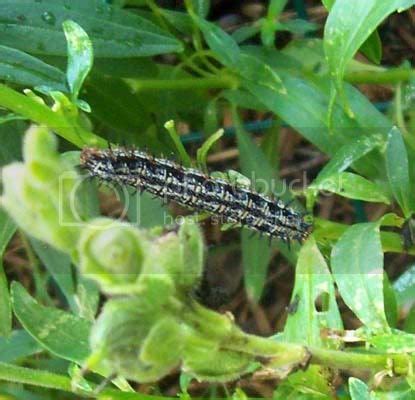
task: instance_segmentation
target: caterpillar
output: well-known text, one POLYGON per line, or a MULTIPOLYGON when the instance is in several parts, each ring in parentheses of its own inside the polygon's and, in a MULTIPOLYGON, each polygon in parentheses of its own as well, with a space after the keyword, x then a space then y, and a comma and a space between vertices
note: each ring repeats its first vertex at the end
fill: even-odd
POLYGON ((88 172, 90 176, 97 177, 103 181, 114 182, 144 190, 158 197, 174 202, 191 209, 204 211, 220 217, 226 222, 240 225, 273 238, 278 238, 288 243, 292 240, 303 241, 309 234, 311 225, 304 221, 303 215, 278 199, 274 200, 259 193, 249 188, 233 184, 225 180, 206 175, 198 170, 181 166, 167 159, 154 157, 140 150, 119 147, 107 149, 85 148, 81 151, 80 166, 88 172))

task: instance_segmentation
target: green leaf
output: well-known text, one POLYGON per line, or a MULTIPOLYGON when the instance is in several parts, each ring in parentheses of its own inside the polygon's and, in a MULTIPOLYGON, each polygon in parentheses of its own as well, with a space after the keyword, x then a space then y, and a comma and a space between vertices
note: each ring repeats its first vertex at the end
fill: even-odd
POLYGON ((341 147, 319 173, 313 184, 316 184, 324 179, 329 177, 337 173, 345 171, 349 167, 356 161, 371 151, 375 148, 380 146, 385 143, 385 138, 380 135, 376 134, 371 136, 366 136, 354 138, 347 144, 341 147))
POLYGON ((273 91, 276 91, 285 95, 286 90, 278 74, 271 66, 259 59, 249 54, 241 52, 238 60, 235 65, 239 74, 245 79, 254 83, 265 87, 273 91))
POLYGON ((217 98, 213 98, 212 100, 208 102, 204 111, 203 122, 203 130, 204 134, 208 137, 219 130, 219 123, 218 116, 220 112, 220 109, 217 98))
POLYGON ((387 226, 401 228, 404 223, 405 223, 405 219, 401 217, 394 213, 387 213, 382 216, 379 220, 380 227, 381 226, 387 226))
POLYGON ((255 24, 247 26, 243 26, 239 28, 232 32, 232 38, 239 44, 253 37, 259 33, 261 28, 261 24, 255 24))
POLYGON ((398 320, 398 312, 397 301, 394 289, 390 282, 390 281, 386 273, 384 273, 383 290, 385 308, 385 312, 388 323, 388 325, 394 328, 397 326, 398 320))
POLYGON ((238 147, 240 155, 241 171, 243 175, 250 179, 255 189, 267 195, 278 193, 283 199, 290 200, 292 199, 292 193, 289 192, 284 184, 279 179, 275 177, 274 169, 267 160, 263 152, 256 144, 245 130, 241 124, 239 117, 234 110, 233 115, 238 143, 238 147))
MULTIPOLYGON (((89 342, 89 336, 92 325, 90 321, 77 317, 72 314, 62 311, 56 308, 42 306, 35 301, 21 284, 17 282, 13 282, 11 288, 11 293, 14 312, 19 321, 27 332, 33 337, 40 346, 60 358, 82 365, 89 355, 90 351, 89 342)), ((128 390, 129 386, 127 382, 121 377, 114 380, 113 383, 124 390, 128 390)), ((109 374, 108 369, 99 365, 91 368, 93 372, 96 372, 104 376, 109 374)))
POLYGON ((89 345, 88 340, 91 327, 91 322, 55 308, 45 307, 39 304, 31 297, 20 283, 13 282, 11 288, 12 302, 15 315, 25 329, 41 346, 55 355, 61 358, 78 363, 82 363, 89 355, 89 345))
POLYGON ((0 209, 0 257, 2 258, 7 245, 14 234, 16 230, 16 226, 14 222, 6 213, 1 207, 0 209))
POLYGON ((38 353, 42 351, 42 349, 39 345, 26 331, 22 330, 16 330, 11 333, 10 338, 0 338, 0 362, 12 362, 25 357, 38 353))
MULTIPOLYGON (((98 395, 98 400, 175 400, 182 399, 181 397, 176 397, 178 396, 172 397, 152 395, 142 393, 133 393, 117 391, 106 391, 98 395)), ((191 400, 191 397, 183 399, 183 400, 191 400)))
POLYGON ((16 226, 12 219, 0 207, 0 336, 8 337, 10 335, 12 328, 12 316, 10 298, 7 279, 4 271, 2 262, 3 258, 3 255, 7 245, 15 232, 16 226))
POLYGON ((210 0, 191 0, 191 1, 193 5, 193 9, 199 17, 206 18, 207 14, 208 15, 210 7, 210 0))
POLYGON ((333 248, 331 255, 331 264, 334 278, 341 296, 347 305, 368 328, 375 330, 384 330, 388 328, 384 307, 383 284, 383 254, 381 245, 379 227, 379 223, 363 223, 353 225, 345 231, 333 248))
POLYGON ((344 197, 371 202, 381 202, 386 204, 390 204, 390 200, 382 187, 356 174, 347 172, 343 172, 341 173, 326 177, 320 181, 309 186, 308 190, 312 190, 325 191, 337 194, 344 197))
POLYGON ((94 63, 94 69, 105 75, 107 75, 118 78, 138 78, 142 79, 147 77, 151 78, 157 75, 158 71, 156 62, 149 57, 137 57, 135 58, 95 58, 94 63))
POLYGON ((93 53, 92 44, 86 32, 75 22, 68 20, 63 22, 63 28, 68 45, 68 55, 67 80, 72 96, 73 101, 77 99, 83 84, 93 65, 93 53))
POLYGON ((277 19, 285 7, 288 1, 289 0, 271 0, 269 3, 267 17, 274 20, 277 19))
POLYGON ((335 394, 331 382, 332 378, 327 369, 316 365, 310 365, 306 371, 300 371, 292 373, 278 384, 277 389, 274 393, 272 398, 276 400, 331 400, 335 398, 335 394))
POLYGON ((405 332, 415 334, 415 306, 412 306, 409 311, 405 319, 403 328, 405 332))
POLYGON ((341 88, 341 82, 345 72, 346 65, 352 58, 365 41, 375 30, 380 23, 389 15, 397 10, 401 11, 415 4, 415 0, 393 0, 389 1, 379 0, 336 0, 330 11, 329 16, 326 22, 324 36, 324 46, 330 69, 336 84, 337 88, 341 88))
POLYGON ((287 31, 297 35, 304 35, 308 33, 313 32, 319 29, 319 27, 317 24, 301 19, 291 19, 286 21, 277 23, 277 31, 287 31))
POLYGON ((33 238, 30 238, 32 246, 38 256, 57 284, 64 295, 73 313, 79 313, 79 308, 75 298, 76 293, 75 290, 75 285, 73 279, 70 257, 66 254, 53 248, 42 242, 33 238))
MULTIPOLYGON (((243 50, 262 59, 275 68, 286 90, 285 94, 270 89, 249 81, 242 82, 243 86, 253 94, 256 98, 260 102, 303 135, 307 139, 323 151, 330 155, 334 154, 336 150, 358 137, 369 136, 376 132, 385 137, 392 126, 390 121, 383 115, 360 93, 350 85, 345 85, 344 89, 350 106, 354 114, 354 118, 350 118, 346 113, 344 105, 339 102, 335 102, 333 114, 337 123, 329 128, 327 113, 330 97, 330 83, 326 77, 320 77, 313 75, 312 81, 303 79, 295 76, 295 71, 292 70, 292 57, 290 63, 287 56, 276 51, 265 51, 256 47, 251 47, 243 50), (289 73, 280 66, 285 64, 291 69, 289 73)), ((375 177, 384 176, 384 172, 379 170, 381 163, 381 156, 379 152, 369 154, 355 165, 356 170, 368 177, 375 177)))
POLYGON ((191 400, 191 398, 189 394, 188 395, 188 390, 189 386, 194 378, 191 374, 182 371, 180 374, 179 381, 180 388, 181 392, 179 396, 180 400, 191 400))
POLYGON ((329 10, 331 9, 336 0, 322 0, 322 2, 326 9, 329 10))
POLYGON ((370 136, 365 136, 354 138, 347 144, 343 146, 337 151, 329 162, 320 172, 317 177, 308 188, 306 192, 307 198, 307 206, 310 210, 313 206, 318 189, 316 189, 320 184, 328 186, 338 190, 340 195, 348 196, 343 194, 341 183, 341 178, 339 172, 342 172, 348 168, 358 160, 376 148, 380 148, 385 142, 384 136, 377 134, 370 136))
POLYGON ((380 64, 382 57, 382 45, 380 36, 377 30, 375 30, 363 44, 360 48, 360 51, 371 61, 376 64, 380 64))
POLYGON ((415 335, 410 333, 395 329, 392 329, 391 333, 387 333, 379 334, 371 336, 365 340, 376 348, 383 352, 390 353, 411 353, 415 352, 415 335))
POLYGON ((207 43, 210 49, 214 51, 222 63, 227 66, 234 66, 238 62, 240 55, 240 50, 238 45, 234 39, 218 26, 214 24, 196 16, 192 17, 202 32, 207 43))
POLYGON ((279 174, 279 162, 281 155, 280 149, 281 135, 282 121, 276 120, 264 133, 264 137, 261 143, 261 148, 265 156, 269 163, 277 168, 276 174, 279 174))
POLYGON ((225 90, 220 94, 225 99, 241 108, 243 108, 255 110, 265 112, 269 109, 259 100, 249 92, 245 90, 241 90, 237 89, 238 90, 225 90))
MULTIPOLYGON (((375 30, 362 45, 359 50, 371 61, 377 64, 379 64, 381 60, 382 54, 382 45, 381 40, 379 34, 377 30, 375 30)), ((330 11, 335 1, 336 0, 324 0, 322 1, 326 8, 330 11)))
POLYGON ((0 125, 0 135, 1 139, 0 154, 0 167, 1 167, 14 161, 22 159, 22 144, 23 136, 26 130, 28 125, 22 121, 14 120, 0 125))
POLYGON ((26 120, 26 118, 18 115, 16 114, 10 113, 4 116, 0 116, 0 125, 3 124, 14 121, 21 120, 26 120))
POLYGON ((325 58, 323 44, 323 40, 314 38, 312 39, 306 39, 291 41, 280 53, 292 60, 291 62, 295 61, 295 64, 291 68, 287 68, 287 73, 289 69, 293 72, 300 67, 303 72, 310 72, 314 75, 321 76, 326 76, 328 73, 328 66, 325 58))
POLYGON ((100 297, 99 288, 95 282, 82 275, 78 276, 77 294, 79 301, 79 316, 88 320, 93 321, 99 307, 100 297))
MULTIPOLYGON (((79 210, 81 219, 87 220, 101 215, 100 210, 100 204, 98 194, 98 190, 97 185, 93 184, 87 179, 83 179, 81 183, 76 188, 77 192, 76 194, 79 199, 80 203, 82 204, 82 208, 79 210)), ((73 152, 77 154, 76 163, 70 165, 76 169, 79 164, 79 160, 80 152, 73 152)), ((61 153, 61 158, 63 155, 61 153)))
POLYGON ((244 279, 247 292, 253 301, 259 301, 264 287, 271 254, 270 250, 270 246, 267 238, 256 236, 252 237, 252 233, 245 229, 244 228, 241 232, 242 260, 244 269, 244 279))
POLYGON ((370 392, 368 387, 364 382, 357 378, 352 377, 350 378, 349 379, 349 387, 350 395, 352 400, 370 400, 371 398, 370 392))
POLYGON ((0 336, 7 337, 10 335, 12 328, 12 316, 10 299, 7 278, 4 271, 2 258, 0 260, 0 336))
POLYGON ((85 129, 85 119, 82 123, 78 117, 76 108, 62 92, 53 92, 49 93, 55 101, 54 110, 50 109, 47 105, 42 103, 37 96, 32 93, 25 95, 18 92, 5 85, 0 84, 0 97, 2 106, 20 114, 30 120, 38 124, 49 126, 58 134, 70 142, 81 147, 87 145, 104 147, 108 144, 100 137, 85 129))
MULTIPOLYGON (((193 32, 193 25, 191 17, 188 13, 165 9, 160 8, 159 10, 165 19, 181 33, 190 36, 193 32)), ((154 14, 148 12, 140 11, 139 15, 140 14, 149 19, 154 18, 154 14)))
POLYGON ((337 330, 342 330, 343 326, 336 300, 334 284, 330 271, 322 255, 319 250, 313 237, 310 237, 302 247, 299 254, 296 269, 295 285, 292 294, 288 317, 284 330, 284 339, 288 341, 298 342, 303 344, 320 346, 324 343, 321 334, 321 330, 325 328, 329 328, 337 330), (299 325, 304 328, 298 329, 299 325))
POLYGON ((45 86, 54 90, 58 90, 66 92, 68 90, 63 72, 56 68, 34 57, 19 50, 9 47, 0 45, 0 79, 18 84, 32 87, 41 86, 45 86))
POLYGON ((412 189, 409 176, 409 169, 407 152, 401 132, 398 128, 394 127, 390 132, 386 152, 386 165, 388 178, 393 194, 403 211, 406 218, 409 218, 413 211, 415 211, 415 196, 412 189))
POLYGON ((414 294, 415 292, 415 265, 412 265, 404 272, 397 278, 393 285, 398 303, 400 308, 409 306, 415 302, 414 294))
POLYGON ((275 35, 277 28, 277 24, 275 20, 274 19, 264 18, 262 20, 260 34, 261 40, 264 46, 268 47, 272 47, 274 45, 275 39, 275 35))
MULTIPOLYGON (((176 285, 181 285, 184 287, 193 288, 195 284, 199 283, 198 279, 203 275, 203 270, 205 250, 202 233, 198 224, 195 223, 191 216, 189 219, 184 219, 184 223, 179 227, 178 238, 180 242, 180 250, 182 262, 181 273, 183 277, 176 279, 176 285)), ((177 276, 178 277, 180 273, 178 268, 176 266, 177 276)))
POLYGON ((16 114, 10 113, 4 116, 0 116, 0 125, 5 124, 9 123, 7 122, 18 121, 22 121, 26 120, 26 118, 16 114))
POLYGON ((270 47, 274 44, 275 38, 275 33, 277 29, 277 21, 280 15, 287 3, 287 0, 271 0, 269 4, 268 9, 267 16, 262 20, 261 29, 261 40, 265 46, 270 47))
MULTIPOLYGON (((143 100, 143 104, 152 112, 157 111, 152 117, 152 119, 156 118, 158 125, 162 125, 166 121, 171 119, 180 120, 188 118, 195 118, 195 116, 201 116, 206 105, 209 99, 206 95, 206 89, 191 88, 187 83, 187 89, 183 91, 173 89, 169 90, 163 90, 163 95, 160 97, 160 90, 153 88, 142 92, 142 88, 141 84, 144 80, 135 80, 129 79, 128 83, 133 91, 143 100)), ((161 80, 169 80, 188 79, 192 80, 196 78, 182 69, 178 69, 171 66, 159 64, 158 73, 155 78, 161 80)), ((162 87, 165 84, 161 82, 162 87)))
POLYGON ((25 0, 5 0, 0 3, 0 23, 1 41, 3 45, 14 47, 29 53, 66 56, 66 44, 64 34, 61 28, 63 21, 72 20, 83 28, 91 39, 94 49, 95 57, 110 57, 119 58, 140 57, 182 51, 183 47, 181 43, 169 34, 147 20, 132 13, 123 10, 118 7, 106 4, 100 0, 73 0, 69 3, 65 0, 44 0, 40 2, 25 0))
POLYGON ((200 167, 204 170, 208 169, 207 168, 206 165, 207 155, 212 146, 222 137, 224 133, 224 129, 219 129, 219 130, 208 138, 197 151, 197 162, 200 167))
MULTIPOLYGON (((109 76, 121 78, 153 78, 157 75, 158 69, 156 62, 151 59, 151 57, 119 58, 96 58, 95 56, 93 71, 109 76)), ((67 69, 67 54, 64 56, 43 55, 39 56, 43 61, 63 71, 67 69)))
POLYGON ((144 192, 141 194, 137 193, 128 195, 128 199, 123 199, 124 206, 127 207, 127 214, 129 221, 143 228, 151 228, 159 226, 163 226, 173 224, 173 218, 169 213, 167 207, 163 206, 160 200, 155 199, 148 193, 144 192))
MULTIPOLYGON (((313 235, 321 245, 331 246, 348 228, 346 224, 335 223, 328 220, 318 218, 314 218, 314 228, 313 235)), ((402 237, 397 233, 385 231, 381 231, 380 234, 383 252, 402 253, 404 250, 402 244, 402 237)), ((378 222, 382 227, 383 221, 382 220, 378 222)), ((398 226, 394 224, 393 226, 398 226)), ((397 219, 396 223, 398 223, 397 219)))
POLYGON ((128 144, 144 147, 148 144, 148 137, 146 134, 145 129, 151 125, 152 121, 150 116, 145 107, 142 96, 132 93, 131 89, 121 78, 111 78, 95 73, 88 78, 84 99, 91 105, 92 110, 91 117, 98 120, 117 134, 111 135, 109 139, 111 141, 120 143, 124 140, 128 144))

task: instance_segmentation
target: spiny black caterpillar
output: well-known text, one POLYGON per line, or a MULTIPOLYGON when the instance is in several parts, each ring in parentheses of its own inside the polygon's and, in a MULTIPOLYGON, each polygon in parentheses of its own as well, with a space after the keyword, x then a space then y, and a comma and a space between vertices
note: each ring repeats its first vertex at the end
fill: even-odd
POLYGON ((191 209, 202 210, 222 218, 225 222, 239 224, 263 234, 281 239, 287 242, 294 240, 301 242, 309 235, 311 225, 304 221, 302 214, 285 204, 280 200, 273 200, 249 188, 236 185, 224 180, 206 175, 196 169, 186 168, 166 159, 154 157, 142 151, 120 147, 108 149, 84 148, 80 158, 81 167, 87 170, 89 174, 102 180, 131 186, 140 190, 144 190, 158 197, 175 202, 191 209))

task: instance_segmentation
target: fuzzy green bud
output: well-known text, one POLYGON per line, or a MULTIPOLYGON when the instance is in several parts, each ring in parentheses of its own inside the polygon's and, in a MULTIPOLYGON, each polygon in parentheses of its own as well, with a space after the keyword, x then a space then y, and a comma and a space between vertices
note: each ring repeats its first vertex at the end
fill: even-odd
POLYGON ((208 381, 225 382, 239 378, 243 374, 249 371, 250 367, 254 361, 254 357, 245 353, 229 350, 220 349, 220 343, 211 341, 197 335, 194 335, 187 339, 185 354, 182 367, 183 371, 193 376, 200 381, 206 380, 208 381))
POLYGON ((182 357, 186 334, 185 326, 176 319, 171 316, 167 316, 156 323, 152 328, 143 343, 140 358, 143 361, 150 364, 165 364, 173 366, 179 363, 182 357))
MULTIPOLYGON (((146 298, 154 307, 158 307, 164 304, 171 297, 176 295, 176 290, 174 282, 168 274, 162 274, 158 273, 154 274, 148 274, 143 272, 138 279, 136 288, 133 293, 142 293, 144 290, 146 298)), ((152 253, 148 253, 148 258, 152 258, 152 253)))
POLYGON ((205 307, 193 299, 189 299, 187 308, 184 317, 192 326, 197 327, 197 331, 207 339, 214 341, 222 341, 231 335, 235 326, 235 324, 230 314, 222 314, 205 307))
POLYGON ((178 232, 171 232, 162 236, 154 242, 151 250, 152 256, 147 259, 143 270, 143 274, 153 274, 168 275, 175 285, 177 289, 183 293, 188 293, 196 286, 201 277, 203 266, 204 247, 201 233, 198 224, 190 219, 186 218, 180 228, 178 232))
POLYGON ((46 242, 59 249, 72 254, 76 246, 80 228, 79 220, 74 212, 70 198, 74 196, 76 184, 79 178, 74 170, 69 171, 65 163, 61 162, 56 149, 56 141, 54 137, 45 127, 33 127, 28 130, 25 138, 23 151, 25 162, 12 164, 5 167, 2 172, 4 191, 1 201, 2 205, 22 229, 32 236, 46 242), (67 173, 71 174, 70 183, 63 184, 67 173))
POLYGON ((92 330, 90 340, 92 350, 102 355, 102 366, 128 379, 140 382, 151 382, 160 379, 179 363, 183 345, 183 339, 180 325, 162 309, 156 309, 144 296, 116 299, 108 301, 92 330))
POLYGON ((202 276, 204 257, 204 245, 200 228, 198 224, 192 219, 186 218, 181 226, 179 230, 180 252, 181 253, 182 267, 181 278, 179 284, 186 288, 192 289, 198 282, 202 276))
POLYGON ((32 182, 40 187, 56 179, 56 171, 61 169, 59 163, 59 156, 56 151, 57 145, 56 137, 51 134, 46 129, 40 128, 31 128, 25 137, 23 152, 24 159, 29 173, 33 178, 32 182))
POLYGON ((78 251, 80 262, 80 267, 83 274, 88 276, 98 282, 106 292, 113 293, 122 290, 124 284, 134 286, 140 274, 145 254, 145 247, 149 246, 143 233, 130 225, 126 223, 105 218, 99 218, 90 221, 83 231, 79 242, 78 251))
POLYGON ((143 268, 143 275, 167 275, 169 279, 176 281, 177 277, 173 270, 176 266, 181 264, 180 249, 180 243, 177 235, 174 231, 161 236, 154 241, 153 241, 151 249, 151 257, 146 258, 143 268))

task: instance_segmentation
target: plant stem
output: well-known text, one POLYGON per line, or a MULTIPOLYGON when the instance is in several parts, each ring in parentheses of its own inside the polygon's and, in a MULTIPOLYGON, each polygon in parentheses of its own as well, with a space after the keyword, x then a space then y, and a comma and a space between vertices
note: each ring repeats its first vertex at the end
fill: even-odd
MULTIPOLYGON (((302 345, 277 341, 271 338, 264 338, 239 332, 234 332, 233 338, 222 345, 226 348, 275 358, 277 362, 281 360, 285 365, 289 364, 294 367, 298 365, 305 367, 309 363, 336 369, 357 369, 370 370, 377 372, 386 370, 391 366, 396 374, 407 374, 415 361, 415 357, 403 354, 372 354, 325 349, 316 347, 307 347, 302 345)), ((68 392, 73 392, 70 378, 45 371, 31 369, 0 362, 0 380, 37 386, 68 392)), ((121 392, 110 389, 100 392, 100 396, 113 394, 121 392)), ((77 391, 78 395, 90 397, 94 395, 90 392, 77 391)), ((96 387, 92 383, 90 387, 96 387)), ((134 396, 131 392, 130 396, 134 396)))
POLYGON ((201 60, 210 71, 210 73, 217 75, 220 71, 220 69, 213 65, 208 59, 208 57, 214 58, 215 60, 219 62, 219 61, 213 52, 210 50, 203 49, 196 52, 189 57, 188 57, 187 61, 190 62, 194 62, 192 61, 196 58, 202 59, 201 60))
MULTIPOLYGON (((96 394, 92 391, 78 390, 74 391, 71 378, 46 371, 32 369, 2 362, 0 362, 0 380, 10 382, 30 385, 67 392, 74 393, 79 396, 91 398, 97 397, 104 398, 108 397, 110 399, 119 397, 121 393, 125 394, 127 398, 133 400, 143 400, 147 396, 130 392, 127 393, 114 389, 105 389, 96 394)), ((97 385, 88 381, 88 384, 94 391, 97 387, 97 385)), ((148 398, 151 399, 150 395, 148 398)))
POLYGON ((178 152, 180 156, 181 161, 184 163, 184 166, 189 167, 191 166, 191 159, 185 148, 183 144, 180 140, 180 137, 176 130, 174 120, 169 120, 171 121, 167 121, 164 125, 165 128, 168 132, 171 138, 175 145, 176 149, 178 152))
POLYGON ((92 133, 79 126, 74 127, 64 117, 53 111, 45 105, 40 103, 35 100, 16 91, 3 84, 0 84, 0 106, 8 109, 19 115, 21 115, 30 120, 40 125, 45 125, 73 144, 81 148, 87 144, 107 147, 106 141, 92 133))
POLYGON ((0 380, 11 382, 26 384, 47 388, 69 392, 72 392, 71 384, 71 380, 64 376, 55 374, 45 371, 31 369, 1 362, 0 363, 0 380))
POLYGON ((271 338, 263 338, 258 336, 246 334, 241 331, 233 333, 231 340, 223 345, 227 348, 259 355, 278 358, 284 357, 284 362, 291 364, 305 365, 309 363, 336 369, 358 369, 371 370, 375 372, 381 371, 387 369, 391 361, 392 363, 394 372, 398 374, 407 374, 410 368, 410 364, 415 362, 415 357, 404 354, 377 354, 353 352, 340 350, 334 350, 316 347, 314 346, 310 347, 298 344, 279 341, 271 338))
POLYGON ((194 22, 195 11, 194 10, 193 4, 190 0, 185 0, 184 2, 188 14, 192 17, 193 21, 193 33, 192 38, 194 46, 197 52, 203 50, 202 39, 201 33, 198 27, 194 22))
POLYGON ((310 354, 306 347, 298 344, 290 344, 283 342, 274 340, 273 338, 265 338, 245 333, 237 328, 236 327, 229 341, 223 344, 225 348, 242 352, 257 356, 270 357, 272 366, 280 365, 285 367, 290 366, 295 367, 297 366, 306 367, 310 359, 310 354))
POLYGON ((154 0, 146 0, 146 4, 157 19, 161 27, 165 29, 168 32, 170 32, 169 26, 166 23, 163 16, 162 11, 158 6, 154 0))
POLYGON ((231 76, 218 76, 220 77, 198 78, 200 79, 188 78, 172 80, 164 79, 153 79, 133 80, 129 79, 134 89, 138 91, 153 90, 183 90, 206 89, 234 89, 238 87, 239 83, 237 79, 231 76))
MULTIPOLYGON (((311 355, 310 362, 311 364, 324 365, 338 369, 368 369, 376 371, 386 370, 388 364, 388 358, 393 358, 386 355, 374 354, 368 354, 335 350, 324 349, 315 347, 308 348, 311 355)), ((406 370, 401 372, 405 374, 406 370)))
POLYGON ((384 84, 395 84, 400 82, 407 81, 415 77, 415 69, 407 69, 397 68, 384 71, 364 71, 346 72, 345 76, 345 80, 351 83, 357 84, 361 83, 384 84))

